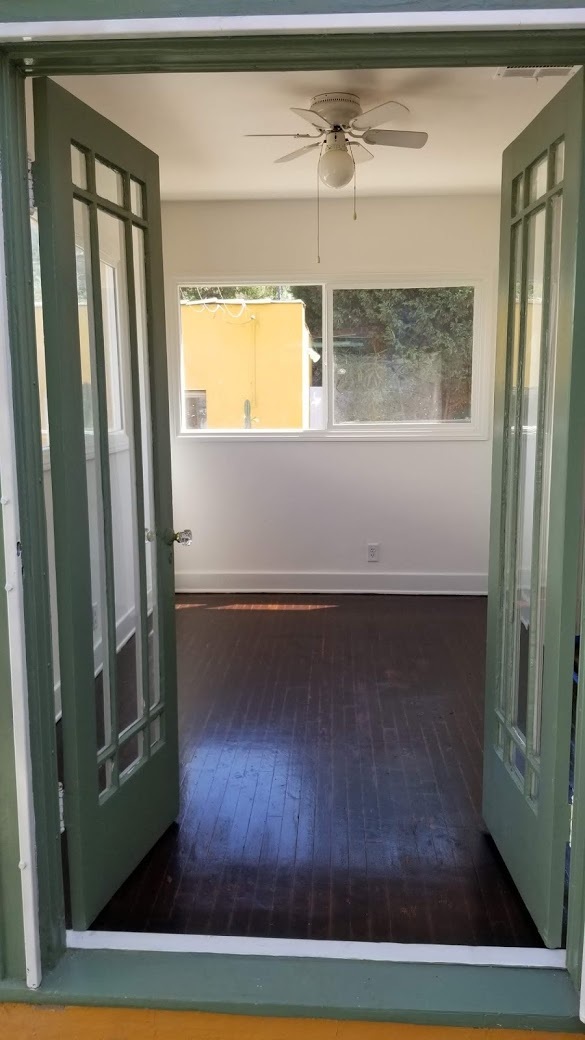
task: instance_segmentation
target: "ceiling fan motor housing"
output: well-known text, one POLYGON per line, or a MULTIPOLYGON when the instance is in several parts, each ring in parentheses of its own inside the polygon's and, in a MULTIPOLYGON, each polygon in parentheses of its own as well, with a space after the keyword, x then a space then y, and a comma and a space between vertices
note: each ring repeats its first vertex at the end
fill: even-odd
POLYGON ((334 127, 347 127, 353 119, 360 115, 362 110, 358 96, 351 93, 337 92, 335 93, 325 93, 317 95, 312 99, 310 110, 323 117, 334 127))

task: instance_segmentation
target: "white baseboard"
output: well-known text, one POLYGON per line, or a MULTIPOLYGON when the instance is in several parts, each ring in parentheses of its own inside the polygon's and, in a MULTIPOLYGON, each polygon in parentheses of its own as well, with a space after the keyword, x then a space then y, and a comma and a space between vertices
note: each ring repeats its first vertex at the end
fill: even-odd
POLYGON ((217 592, 240 593, 355 593, 457 595, 487 595, 487 574, 473 573, 391 573, 372 570, 360 572, 177 572, 175 578, 176 592, 190 593, 217 592))

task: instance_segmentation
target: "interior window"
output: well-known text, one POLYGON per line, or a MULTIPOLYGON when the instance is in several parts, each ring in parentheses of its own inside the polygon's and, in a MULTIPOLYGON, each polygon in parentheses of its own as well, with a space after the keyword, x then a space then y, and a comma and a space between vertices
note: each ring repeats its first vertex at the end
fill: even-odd
POLYGON ((474 288, 469 286, 399 288, 352 288, 334 289, 332 307, 334 389, 333 398, 333 424, 388 423, 421 423, 470 422, 474 311, 474 288))

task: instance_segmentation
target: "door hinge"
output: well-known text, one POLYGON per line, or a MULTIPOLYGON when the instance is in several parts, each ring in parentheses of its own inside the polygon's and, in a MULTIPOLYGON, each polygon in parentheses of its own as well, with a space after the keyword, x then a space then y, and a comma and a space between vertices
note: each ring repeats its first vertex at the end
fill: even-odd
POLYGON ((29 205, 30 214, 33 214, 37 208, 35 190, 35 163, 32 159, 28 159, 28 183, 29 205))
POLYGON ((574 813, 574 799, 572 796, 569 805, 569 836, 568 843, 570 848, 572 848, 573 817, 574 813))
POLYGON ((58 783, 59 815, 60 833, 63 834, 65 830, 64 796, 64 788, 63 784, 60 780, 58 783))

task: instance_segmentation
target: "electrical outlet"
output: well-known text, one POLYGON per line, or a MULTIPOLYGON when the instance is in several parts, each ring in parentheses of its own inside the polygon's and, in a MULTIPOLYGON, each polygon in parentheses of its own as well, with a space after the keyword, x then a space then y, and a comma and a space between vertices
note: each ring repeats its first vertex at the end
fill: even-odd
POLYGON ((367 563, 378 563, 379 561, 380 543, 368 543, 367 548, 367 563))
POLYGON ((92 606, 92 614, 93 632, 97 631, 98 627, 98 605, 94 603, 92 606))

